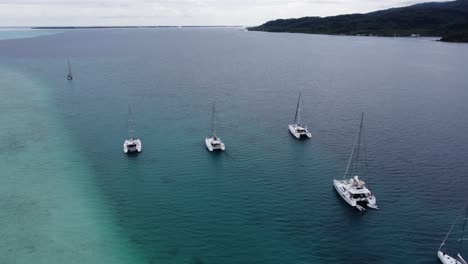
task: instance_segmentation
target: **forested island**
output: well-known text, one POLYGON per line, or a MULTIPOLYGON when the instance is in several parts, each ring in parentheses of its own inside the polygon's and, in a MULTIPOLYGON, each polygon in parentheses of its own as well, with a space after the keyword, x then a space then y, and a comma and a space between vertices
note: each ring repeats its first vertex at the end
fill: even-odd
POLYGON ((433 2, 418 4, 406 7, 394 8, 363 14, 353 14, 324 17, 308 17, 289 19, 281 19, 270 21, 262 25, 248 28, 251 31, 281 32, 300 33, 344 35, 385 36, 436 36, 441 37, 440 41, 453 42, 468 42, 468 0, 457 0, 448 2, 433 2))

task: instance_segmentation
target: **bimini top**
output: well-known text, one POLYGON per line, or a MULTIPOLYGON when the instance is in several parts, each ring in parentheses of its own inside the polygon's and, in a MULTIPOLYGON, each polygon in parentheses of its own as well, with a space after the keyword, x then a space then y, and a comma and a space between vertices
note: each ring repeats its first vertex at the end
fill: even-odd
POLYGON ((353 194, 366 194, 371 192, 365 187, 365 182, 359 179, 357 175, 350 179, 349 180, 349 184, 351 185, 349 188, 349 192, 353 194))

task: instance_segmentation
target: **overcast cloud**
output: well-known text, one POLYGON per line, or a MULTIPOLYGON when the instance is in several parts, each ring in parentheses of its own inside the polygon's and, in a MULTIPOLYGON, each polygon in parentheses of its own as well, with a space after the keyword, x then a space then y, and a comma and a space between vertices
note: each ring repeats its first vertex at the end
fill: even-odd
POLYGON ((84 0, 0 0, 0 26, 87 26, 96 25, 100 26, 123 25, 257 25, 272 19, 308 16, 325 16, 349 13, 362 13, 387 8, 408 5, 427 1, 423 0, 289 0, 218 0, 84 0))

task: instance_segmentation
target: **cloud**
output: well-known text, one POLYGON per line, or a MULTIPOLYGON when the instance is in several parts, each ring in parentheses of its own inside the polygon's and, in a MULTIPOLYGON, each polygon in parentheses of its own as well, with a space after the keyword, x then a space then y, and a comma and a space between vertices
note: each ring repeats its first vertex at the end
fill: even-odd
POLYGON ((425 0, 387 0, 383 1, 369 0, 292 0, 288 1, 272 0, 172 0, 78 0, 74 1, 66 0, 0 0, 0 25, 5 26, 71 26, 76 25, 87 26, 96 25, 100 26, 111 25, 256 25, 272 19, 308 16, 324 16, 351 13, 359 13, 423 2, 425 0))

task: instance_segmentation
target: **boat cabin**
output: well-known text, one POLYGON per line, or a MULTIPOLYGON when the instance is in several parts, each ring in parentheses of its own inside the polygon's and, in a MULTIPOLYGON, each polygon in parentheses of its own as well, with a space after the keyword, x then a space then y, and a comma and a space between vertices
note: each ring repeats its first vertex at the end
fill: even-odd
POLYGON ((305 128, 301 125, 298 125, 296 129, 297 132, 301 133, 306 132, 305 128))
POLYGON ((356 200, 359 199, 366 199, 370 196, 372 195, 369 193, 364 193, 352 194, 351 192, 351 198, 356 199, 356 200))
POLYGON ((212 146, 216 148, 217 147, 219 147, 220 149, 221 145, 221 141, 220 143, 219 139, 215 138, 211 143, 212 146))

